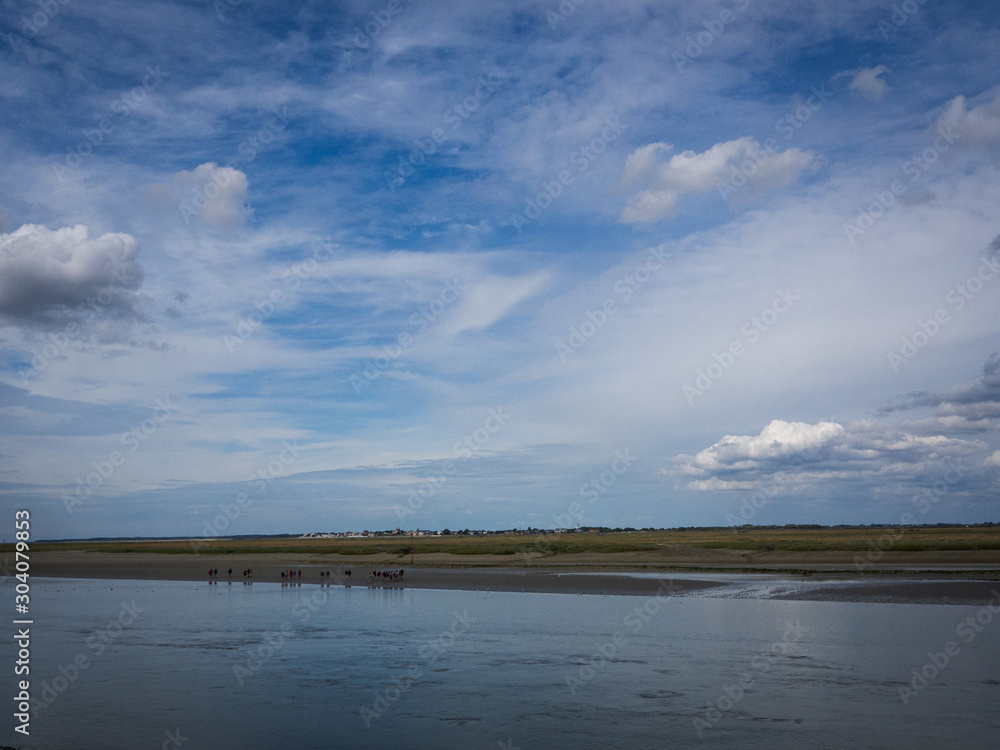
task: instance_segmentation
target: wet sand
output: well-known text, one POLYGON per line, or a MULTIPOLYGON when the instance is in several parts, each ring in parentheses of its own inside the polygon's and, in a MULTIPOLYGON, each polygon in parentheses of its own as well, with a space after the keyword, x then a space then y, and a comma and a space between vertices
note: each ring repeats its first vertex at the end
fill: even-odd
POLYGON ((253 569, 253 582, 282 582, 281 570, 302 569, 300 583, 367 586, 369 571, 404 568, 404 581, 375 582, 379 586, 444 589, 581 594, 654 595, 725 592, 740 572, 773 573, 775 580, 794 581, 801 584, 767 594, 767 598, 805 600, 910 603, 977 604, 1000 600, 1000 567, 966 562, 923 566, 887 565, 883 574, 855 575, 832 563, 783 562, 752 567, 715 564, 701 568, 695 563, 630 569, 644 576, 621 575, 630 568, 579 561, 558 567, 470 566, 445 555, 446 561, 421 559, 422 565, 410 565, 395 558, 383 561, 368 557, 360 561, 332 560, 333 556, 257 554, 217 555, 48 551, 33 557, 31 575, 68 578, 208 581, 208 569, 220 571, 211 581, 243 583, 243 569, 253 569), (330 570, 329 579, 319 573, 330 570))
POLYGON ((787 594, 777 594, 770 598, 779 599, 822 601, 841 601, 893 603, 948 604, 977 605, 990 603, 995 607, 1000 606, 1000 582, 984 580, 887 580, 875 578, 862 581, 844 582, 828 582, 820 587, 806 591, 787 594))

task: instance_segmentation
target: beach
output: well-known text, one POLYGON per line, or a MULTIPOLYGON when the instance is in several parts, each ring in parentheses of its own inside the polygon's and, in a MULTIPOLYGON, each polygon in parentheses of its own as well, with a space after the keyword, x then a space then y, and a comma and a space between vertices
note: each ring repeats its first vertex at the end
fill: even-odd
POLYGON ((992 600, 1000 586, 1000 565, 989 562, 997 553, 934 552, 886 554, 887 560, 858 569, 851 566, 851 553, 764 553, 752 559, 734 559, 731 551, 700 550, 685 560, 641 562, 642 553, 556 555, 545 559, 544 564, 525 564, 505 557, 438 554, 418 556, 416 565, 397 555, 371 555, 363 556, 261 553, 233 555, 218 554, 69 551, 46 550, 33 556, 32 575, 49 577, 134 580, 177 580, 231 582, 287 582, 281 571, 302 570, 295 583, 366 586, 371 571, 404 569, 403 581, 375 581, 373 585, 391 587, 545 593, 627 595, 678 595, 724 589, 737 576, 757 576, 762 580, 807 582, 811 584, 769 588, 767 598, 830 601, 961 604, 979 604, 992 600), (252 570, 252 578, 244 576, 244 570, 252 570))

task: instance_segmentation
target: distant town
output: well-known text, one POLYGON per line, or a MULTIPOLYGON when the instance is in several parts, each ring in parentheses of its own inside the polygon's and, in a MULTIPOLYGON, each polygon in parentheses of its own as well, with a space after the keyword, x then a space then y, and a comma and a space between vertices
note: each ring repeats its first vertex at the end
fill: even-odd
POLYGON ((319 539, 330 538, 364 538, 410 536, 421 537, 450 536, 495 536, 584 533, 596 534, 603 533, 628 533, 662 531, 683 531, 706 530, 710 528, 741 529, 820 529, 829 528, 852 529, 871 529, 893 528, 901 526, 936 528, 972 528, 997 526, 993 521, 973 524, 956 524, 948 523, 926 524, 843 524, 831 526, 816 524, 753 525, 714 527, 675 527, 665 528, 645 527, 641 528, 627 527, 583 526, 578 525, 574 528, 535 528, 490 530, 478 529, 451 530, 447 528, 441 530, 419 529, 406 530, 399 528, 389 530, 334 532, 312 532, 300 535, 279 535, 284 536, 319 539))
POLYGON ((564 528, 550 529, 536 529, 532 528, 520 529, 492 530, 452 530, 448 529, 438 530, 420 529, 404 530, 397 528, 393 530, 336 532, 313 532, 302 535, 298 538, 360 538, 406 536, 428 537, 433 536, 476 536, 533 535, 543 533, 580 533, 625 532, 652 531, 656 529, 649 528, 637 529, 632 527, 618 528, 594 527, 578 527, 571 529, 564 528))

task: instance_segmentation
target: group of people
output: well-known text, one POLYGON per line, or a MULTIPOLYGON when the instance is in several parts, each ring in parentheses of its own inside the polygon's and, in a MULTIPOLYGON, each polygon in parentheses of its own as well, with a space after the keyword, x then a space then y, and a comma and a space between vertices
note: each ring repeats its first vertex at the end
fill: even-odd
MULTIPOLYGON (((391 569, 389 570, 373 570, 368 575, 368 583, 377 585, 392 582, 402 581, 404 577, 404 569, 391 569)), ((281 570, 280 574, 283 584, 292 585, 301 585, 303 574, 302 569, 292 569, 288 570, 281 570)), ((332 574, 330 570, 320 570, 320 584, 330 584, 332 574)), ((242 571, 244 584, 252 584, 253 570, 248 568, 242 571)), ((219 574, 218 568, 208 570, 209 583, 217 583, 215 579, 219 574)), ((344 578, 349 582, 351 577, 351 570, 347 568, 344 572, 344 578)), ((233 570, 229 568, 228 575, 232 579, 233 570)))
POLYGON ((393 569, 391 570, 374 570, 368 575, 368 582, 383 583, 394 581, 402 581, 404 577, 404 569, 393 569))
MULTIPOLYGON (((287 571, 282 570, 280 574, 281 578, 290 585, 301 585, 301 581, 303 577, 303 573, 301 569, 287 571)), ((330 584, 332 575, 331 570, 321 570, 319 573, 321 585, 330 584)), ((349 581, 351 577, 351 569, 346 569, 343 576, 349 581)))
MULTIPOLYGON (((251 584, 253 575, 252 569, 247 568, 243 572, 244 584, 251 584)), ((219 570, 214 568, 208 570, 209 583, 214 584, 218 582, 214 579, 219 575, 219 570)), ((230 568, 228 571, 229 582, 231 583, 231 579, 234 571, 230 568)))

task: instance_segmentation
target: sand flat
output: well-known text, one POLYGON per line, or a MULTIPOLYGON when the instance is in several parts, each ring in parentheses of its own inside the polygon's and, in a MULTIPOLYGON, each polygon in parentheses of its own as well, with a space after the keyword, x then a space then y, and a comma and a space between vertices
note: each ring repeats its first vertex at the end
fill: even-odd
POLYGON ((697 554, 694 559, 648 562, 635 557, 644 553, 597 554, 585 553, 549 556, 533 564, 505 557, 431 554, 417 556, 415 565, 397 555, 346 556, 323 554, 286 554, 264 553, 214 555, 46 550, 33 556, 31 575, 74 578, 208 581, 210 569, 220 571, 213 581, 242 583, 244 569, 252 569, 254 582, 282 582, 281 570, 302 569, 302 584, 367 585, 370 570, 403 568, 406 572, 403 582, 391 582, 386 585, 422 588, 586 594, 665 595, 720 589, 730 584, 734 573, 771 572, 775 577, 800 579, 823 584, 776 594, 768 598, 909 603, 975 604, 1000 599, 1000 567, 977 555, 957 553, 903 553, 877 566, 870 566, 863 575, 851 567, 851 553, 767 553, 767 560, 734 557, 728 549, 720 556, 697 554), (643 572, 643 576, 621 575, 626 571, 643 572), (319 573, 330 570, 329 579, 319 573))

